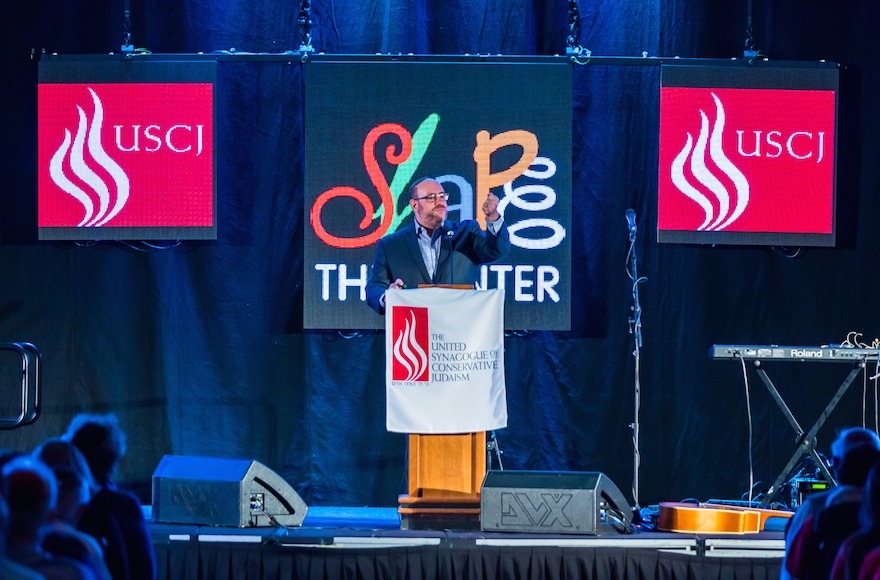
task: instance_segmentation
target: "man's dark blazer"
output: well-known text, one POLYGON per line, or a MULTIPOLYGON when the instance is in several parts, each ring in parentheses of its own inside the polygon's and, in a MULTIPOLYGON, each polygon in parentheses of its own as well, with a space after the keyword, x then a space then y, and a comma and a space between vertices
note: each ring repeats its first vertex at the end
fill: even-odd
POLYGON ((415 226, 410 222, 393 234, 378 240, 376 248, 376 254, 367 288, 367 300, 369 305, 380 314, 385 314, 381 299, 391 282, 400 278, 408 288, 415 288, 422 284, 472 284, 479 279, 480 265, 497 261, 507 255, 511 248, 507 226, 503 224, 497 236, 482 230, 477 221, 469 220, 458 222, 446 220, 441 228, 441 245, 436 276, 432 278, 427 271, 419 246, 415 226))

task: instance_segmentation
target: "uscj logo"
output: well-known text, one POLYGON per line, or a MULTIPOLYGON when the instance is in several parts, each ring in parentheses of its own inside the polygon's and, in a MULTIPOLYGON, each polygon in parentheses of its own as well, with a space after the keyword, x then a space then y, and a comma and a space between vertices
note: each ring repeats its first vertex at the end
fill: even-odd
POLYGON ((410 382, 429 382, 429 368, 430 350, 428 328, 428 309, 423 307, 412 307, 394 306, 392 310, 392 323, 393 351, 392 380, 410 382))
POLYGON ((724 230, 739 218, 749 205, 750 189, 749 182, 743 173, 724 152, 723 141, 726 119, 724 105, 715 93, 711 93, 715 106, 714 119, 711 123, 707 113, 699 109, 699 132, 695 140, 691 132, 687 132, 686 142, 674 159, 671 168, 671 179, 676 188, 700 207, 705 214, 705 219, 696 229, 700 231, 717 231, 724 230), (711 159, 716 171, 727 177, 732 188, 724 184, 707 164, 707 158, 711 159), (692 177, 702 188, 696 187, 685 174, 685 164, 689 164, 692 177), (709 191, 716 198, 712 201, 702 191, 709 191))
POLYGON ((53 155, 50 162, 49 171, 52 181, 63 191, 72 197, 83 206, 84 216, 76 227, 100 227, 114 218, 125 206, 129 198, 130 186, 129 177, 119 164, 107 153, 101 140, 102 129, 104 122, 104 109, 102 101, 93 89, 88 88, 93 104, 93 117, 89 119, 82 106, 76 105, 79 121, 72 138, 70 129, 65 128, 62 142, 53 155), (109 177, 109 183, 91 168, 86 159, 86 150, 93 162, 104 170, 109 177), (79 186, 67 175, 66 165, 84 187, 79 186))

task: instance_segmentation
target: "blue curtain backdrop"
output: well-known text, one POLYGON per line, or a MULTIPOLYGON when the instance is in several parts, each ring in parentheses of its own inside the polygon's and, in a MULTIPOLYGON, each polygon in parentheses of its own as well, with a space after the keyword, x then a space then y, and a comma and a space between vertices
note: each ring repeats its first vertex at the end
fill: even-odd
MULTIPOLYGON (((0 65, 5 88, 0 95, 0 341, 33 341, 44 354, 44 411, 35 425, 0 433, 0 448, 29 450, 45 438, 59 434, 77 412, 117 412, 129 437, 129 449, 118 478, 149 502, 149 479, 163 454, 256 458, 294 485, 309 505, 393 505, 405 488, 405 438, 384 430, 383 335, 371 332, 354 335, 302 330, 303 239, 303 68, 299 62, 222 62, 218 67, 218 239, 158 251, 112 242, 82 245, 36 241, 36 75, 39 53, 90 54, 118 51, 123 37, 122 0, 34 0, 0 5, 0 65)), ((638 215, 643 326, 641 425, 641 505, 685 498, 737 498, 748 491, 750 428, 756 478, 769 485, 794 451, 794 434, 755 376, 750 376, 751 419, 738 364, 708 360, 712 343, 819 345, 842 341, 852 329, 871 339, 880 334, 877 272, 880 129, 878 66, 872 50, 879 7, 871 0, 856 0, 841 7, 811 0, 755 0, 753 25, 757 47, 776 60, 831 60, 843 63, 839 151, 838 248, 808 250, 795 260, 768 248, 659 245, 655 242, 659 67, 615 65, 575 65, 573 98, 573 272, 572 331, 513 335, 506 339, 510 426, 498 433, 506 468, 603 471, 629 496, 634 467, 630 426, 634 413, 632 340, 626 325, 632 298, 625 268, 627 234, 624 211, 631 206, 638 215)), ((569 2, 528 0, 313 0, 311 9, 313 45, 327 54, 394 53, 545 55, 565 53, 569 2)), ((708 3, 691 0, 581 2, 580 44, 603 56, 741 57, 746 37, 747 1, 708 3)), ((131 0, 133 43, 157 53, 281 52, 298 48, 298 2, 211 0, 131 0)), ((777 363, 770 372, 804 427, 811 425, 848 371, 844 367, 777 363)), ((818 436, 824 453, 837 429, 863 421, 861 384, 854 386, 818 436)), ((3 399, 14 397, 14 385, 1 385, 3 399)))

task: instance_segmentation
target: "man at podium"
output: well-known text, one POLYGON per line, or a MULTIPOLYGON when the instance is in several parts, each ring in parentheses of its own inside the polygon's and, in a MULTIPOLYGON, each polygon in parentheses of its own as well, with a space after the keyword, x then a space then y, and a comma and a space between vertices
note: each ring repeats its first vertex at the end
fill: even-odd
POLYGON ((478 278, 480 265, 497 261, 510 252, 509 234, 503 220, 497 209, 499 199, 490 192, 481 207, 486 219, 488 231, 483 231, 476 221, 468 220, 458 223, 447 220, 447 194, 440 183, 430 178, 420 178, 409 187, 410 203, 415 218, 411 224, 377 241, 376 254, 367 286, 367 303, 380 314, 384 314, 386 290, 392 288, 417 287, 422 284, 473 284, 478 278))

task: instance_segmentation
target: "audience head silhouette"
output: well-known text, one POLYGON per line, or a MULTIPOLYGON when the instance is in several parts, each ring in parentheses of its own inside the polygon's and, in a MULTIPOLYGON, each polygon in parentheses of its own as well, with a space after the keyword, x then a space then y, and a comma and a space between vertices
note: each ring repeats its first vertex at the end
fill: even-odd
POLYGON ((74 417, 63 439, 69 441, 79 449, 86 461, 97 484, 103 486, 112 480, 113 473, 118 462, 125 453, 126 447, 125 437, 115 414, 99 415, 88 415, 84 414, 74 417))
POLYGON ((853 427, 841 431, 831 445, 832 456, 835 461, 842 460, 850 449, 859 445, 869 445, 880 450, 880 436, 873 431, 862 427, 853 427))
POLYGON ((3 492, 9 508, 9 530, 12 541, 31 543, 37 541, 39 529, 47 520, 50 510, 55 509, 57 498, 57 487, 54 474, 45 464, 31 456, 23 455, 8 462, 3 468, 3 492))
POLYGON ((49 438, 34 450, 33 455, 39 459, 54 471, 59 467, 65 467, 74 471, 86 484, 91 494, 98 489, 91 474, 91 470, 80 450, 72 443, 59 438, 49 438))

